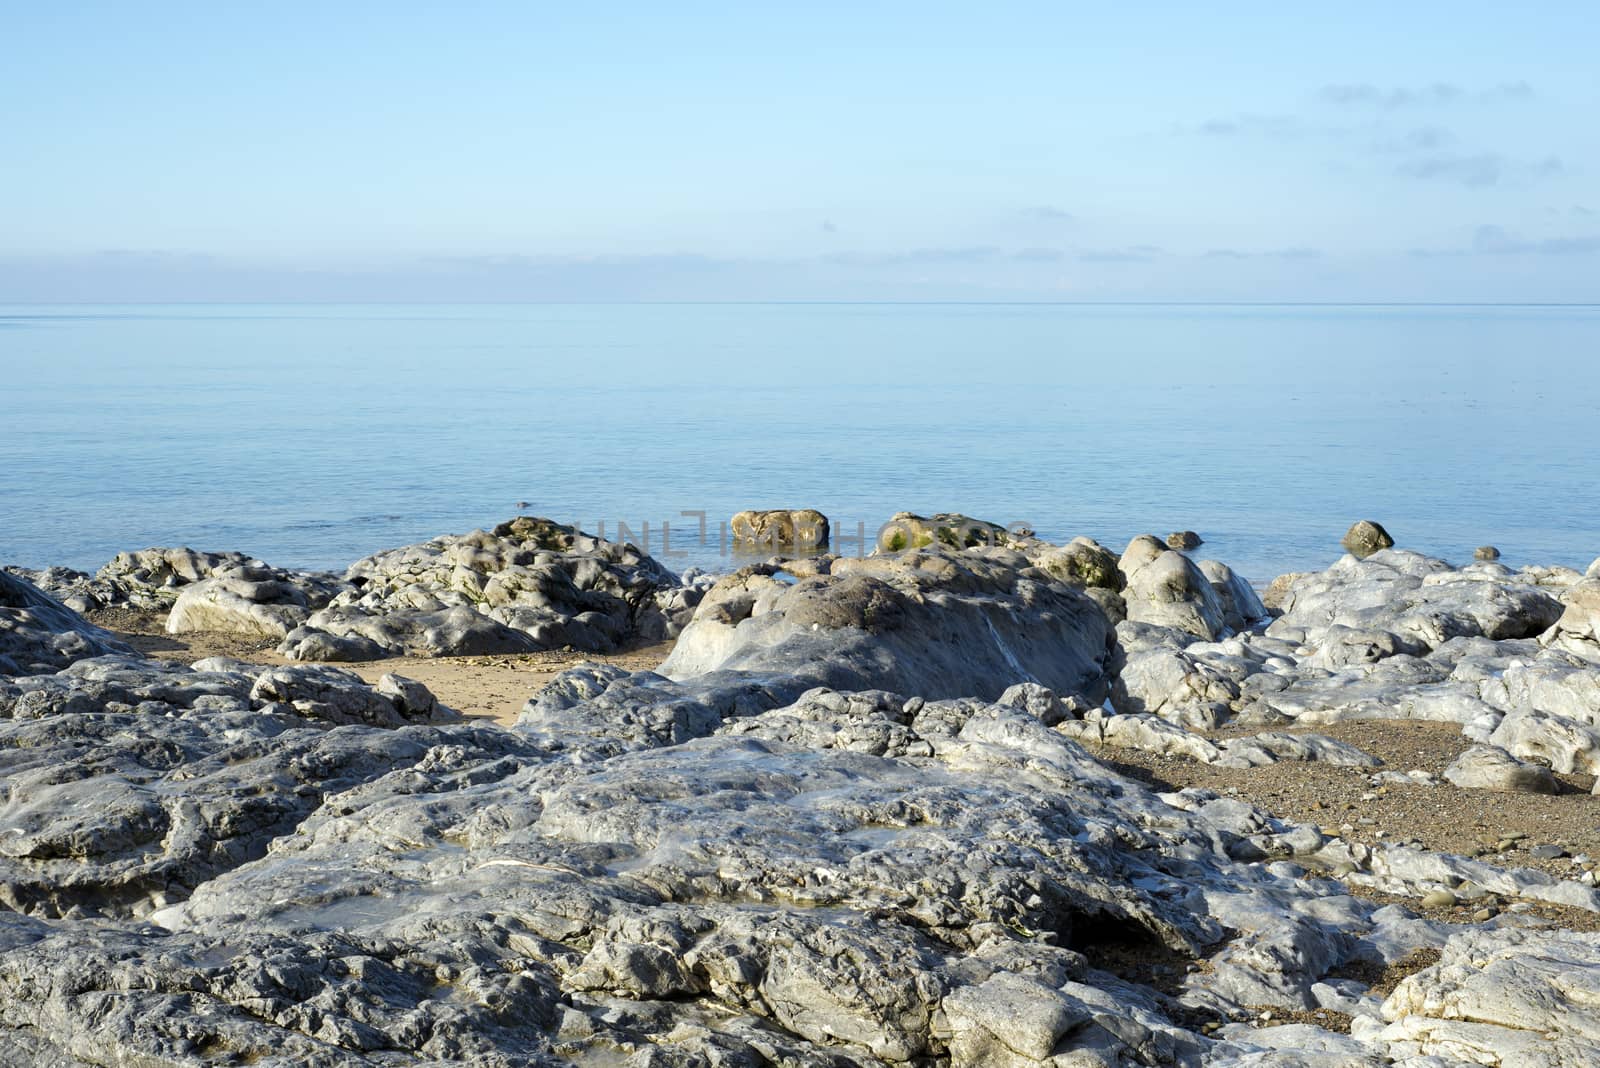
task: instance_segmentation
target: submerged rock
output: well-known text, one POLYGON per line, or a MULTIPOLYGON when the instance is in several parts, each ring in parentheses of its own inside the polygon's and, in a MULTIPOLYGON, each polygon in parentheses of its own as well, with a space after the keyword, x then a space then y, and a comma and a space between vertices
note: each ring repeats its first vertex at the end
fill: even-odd
POLYGON ((1203 544, 1203 540, 1195 531, 1185 530, 1171 533, 1166 537, 1166 544, 1169 548, 1177 550, 1192 550, 1203 544))
POLYGON ((1370 520, 1361 520, 1352 525, 1341 540, 1341 545, 1350 553, 1358 558, 1365 558, 1380 550, 1392 548, 1395 542, 1381 524, 1370 520))
POLYGON ((816 549, 828 546, 830 534, 829 522, 824 514, 814 509, 797 509, 793 510, 746 510, 735 514, 729 522, 735 544, 745 548, 764 547, 775 552, 784 549, 816 549))

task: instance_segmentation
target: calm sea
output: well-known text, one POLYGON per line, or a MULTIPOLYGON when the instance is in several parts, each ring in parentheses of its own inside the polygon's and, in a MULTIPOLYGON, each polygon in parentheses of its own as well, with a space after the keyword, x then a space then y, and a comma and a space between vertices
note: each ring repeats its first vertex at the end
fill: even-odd
POLYGON ((1587 565, 1600 551, 1600 306, 795 305, 171 306, 0 306, 0 562, 94 569, 119 550, 160 544, 243 550, 280 565, 340 568, 371 551, 495 523, 525 509, 613 534, 621 522, 659 553, 661 525, 670 522, 673 566, 731 567, 718 548, 717 523, 745 506, 817 506, 846 531, 873 530, 895 510, 957 510, 1004 523, 1026 522, 1053 539, 1086 533, 1119 550, 1132 534, 1194 528, 1208 542, 1199 555, 1225 560, 1255 580, 1330 563, 1351 520, 1380 519, 1402 544, 1463 562, 1480 543, 1499 545, 1507 561, 1587 565))

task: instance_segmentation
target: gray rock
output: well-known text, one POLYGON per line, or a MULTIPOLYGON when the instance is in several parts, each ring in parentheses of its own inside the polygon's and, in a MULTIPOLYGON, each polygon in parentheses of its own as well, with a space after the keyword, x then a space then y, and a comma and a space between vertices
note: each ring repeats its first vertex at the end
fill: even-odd
POLYGON ((687 587, 659 563, 630 544, 614 543, 544 519, 519 517, 488 532, 478 531, 380 553, 353 564, 345 576, 349 587, 288 632, 278 650, 287 658, 354 660, 403 655, 428 656, 514 653, 566 647, 595 652, 611 651, 631 641, 655 641, 675 635, 691 614, 704 587, 687 587))
POLYGON ((1166 544, 1169 548, 1177 550, 1191 550, 1199 547, 1203 542, 1200 536, 1193 531, 1186 530, 1168 534, 1166 544))
POLYGON ((324 606, 345 587, 343 583, 331 576, 282 570, 254 562, 240 565, 229 564, 215 568, 209 576, 182 586, 166 622, 167 633, 178 634, 202 630, 280 639, 304 623, 312 611, 324 606))
POLYGON ((800 578, 772 564, 746 568, 715 586, 659 671, 676 681, 713 672, 779 674, 838 689, 886 689, 931 697, 968 696, 996 697, 1014 682, 1035 682, 1063 695, 1076 695, 1091 707, 1104 700, 1112 631, 1096 605, 1081 593, 1032 569, 1021 554, 1005 550, 925 550, 895 555, 810 561, 811 577, 800 578))
POLYGON ((1128 620, 1177 629, 1207 640, 1216 639, 1227 628, 1224 607, 1211 583, 1195 564, 1181 553, 1167 549, 1151 535, 1141 535, 1132 541, 1118 563, 1125 580, 1123 593, 1128 620))
POLYGON ((81 659, 114 653, 129 654, 132 650, 107 632, 89 624, 79 616, 26 580, 10 573, 0 571, 0 675, 27 675, 53 672, 81 659))
POLYGON ((1354 523, 1341 540, 1341 545, 1350 553, 1358 558, 1364 558, 1384 549, 1392 548, 1395 543, 1392 538, 1382 525, 1370 520, 1364 520, 1354 523))
POLYGON ((1559 783, 1548 768, 1518 760, 1505 750, 1495 746, 1478 745, 1467 749, 1444 771, 1443 777, 1457 787, 1514 792, 1552 794, 1559 793, 1559 783))
POLYGON ((1500 551, 1494 546, 1490 545, 1483 545, 1474 550, 1474 559, 1480 561, 1495 561, 1499 559, 1501 555, 1500 551))
POLYGON ((1600 1036, 1594 1021, 1592 992, 1600 987, 1600 936, 1563 931, 1532 931, 1500 927, 1493 930, 1464 930, 1445 943, 1440 962, 1403 979, 1384 1003, 1381 1014, 1388 1025, 1371 1037, 1397 1058, 1440 1057, 1459 1062, 1466 1053, 1472 1063, 1576 1068, 1600 1062, 1600 1036))
POLYGON ((1383 550, 1361 561, 1347 556, 1319 575, 1298 580, 1280 603, 1282 614, 1267 629, 1268 634, 1316 646, 1328 640, 1331 627, 1344 627, 1360 633, 1389 632, 1401 643, 1417 643, 1430 650, 1455 637, 1484 637, 1494 640, 1529 638, 1540 634, 1561 616, 1562 604, 1541 588, 1508 576, 1469 569, 1457 570, 1442 561, 1405 551, 1383 550))

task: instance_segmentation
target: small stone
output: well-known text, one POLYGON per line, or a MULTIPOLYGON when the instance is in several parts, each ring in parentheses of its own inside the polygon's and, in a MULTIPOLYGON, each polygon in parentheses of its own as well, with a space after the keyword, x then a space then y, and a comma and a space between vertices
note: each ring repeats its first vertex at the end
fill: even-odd
POLYGON ((1185 530, 1171 533, 1166 537, 1166 543, 1169 548, 1180 550, 1190 550, 1198 547, 1203 543, 1203 539, 1194 531, 1185 530))
POLYGON ((1534 860, 1556 860, 1566 855, 1566 849, 1556 844, 1540 844, 1532 847, 1529 851, 1534 860))
POLYGON ((1501 554, 1497 548, 1491 545, 1485 545, 1477 548, 1474 553, 1474 559, 1480 561, 1491 561, 1498 560, 1501 554))
POLYGON ((1421 899, 1420 904, 1425 909, 1452 908, 1458 903, 1457 895, 1451 891, 1443 889, 1438 889, 1425 894, 1421 899))
POLYGON ((1481 923, 1486 922, 1498 915, 1498 910, 1493 907, 1485 907, 1479 909, 1472 914, 1472 919, 1476 922, 1481 923))

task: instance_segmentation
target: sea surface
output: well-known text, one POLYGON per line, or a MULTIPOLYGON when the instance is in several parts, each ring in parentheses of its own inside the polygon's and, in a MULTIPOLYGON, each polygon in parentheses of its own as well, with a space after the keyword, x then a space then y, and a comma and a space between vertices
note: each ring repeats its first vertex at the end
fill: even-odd
POLYGON ((1085 533, 1118 550, 1136 533, 1196 529, 1207 542, 1196 555, 1224 560, 1255 581, 1333 562, 1345 527, 1360 517, 1381 520, 1400 544, 1464 563, 1480 543, 1499 546, 1506 562, 1587 566, 1600 550, 1600 306, 1288 306, 915 304, 599 305, 322 305, 0 306, 0 563, 94 569, 121 550, 159 544, 245 551, 277 565, 339 569, 375 550, 498 523, 524 510, 615 536, 620 523, 654 554, 669 524, 668 565, 724 570, 745 562, 723 552, 718 526, 742 507, 819 507, 848 535, 874 532, 894 511, 959 511, 1003 523, 1026 523, 1054 541, 1085 533))

